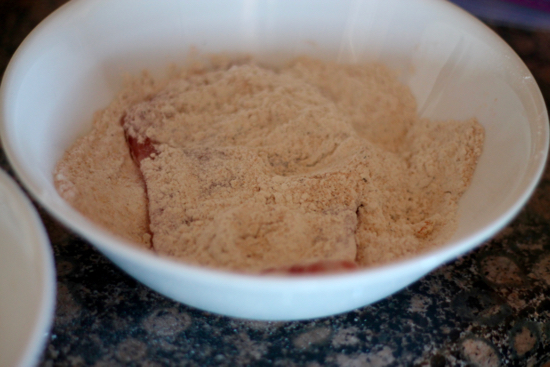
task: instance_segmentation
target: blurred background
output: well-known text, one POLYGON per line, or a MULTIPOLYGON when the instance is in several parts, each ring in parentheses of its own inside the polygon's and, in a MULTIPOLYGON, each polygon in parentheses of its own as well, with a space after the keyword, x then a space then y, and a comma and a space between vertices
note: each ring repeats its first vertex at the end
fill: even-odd
POLYGON ((450 0, 465 9, 471 13, 481 18, 499 25, 523 28, 528 30, 537 29, 545 29, 550 30, 550 0, 450 0))

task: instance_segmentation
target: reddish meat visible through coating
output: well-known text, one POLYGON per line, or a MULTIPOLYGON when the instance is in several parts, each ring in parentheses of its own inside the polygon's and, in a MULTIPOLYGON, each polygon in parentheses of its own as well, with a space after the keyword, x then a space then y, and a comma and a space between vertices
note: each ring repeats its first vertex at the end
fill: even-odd
POLYGON ((139 142, 140 139, 129 134, 129 124, 127 124, 125 120, 126 114, 121 119, 121 124, 124 129, 125 136, 128 146, 131 155, 134 161, 138 166, 143 159, 148 158, 152 158, 157 152, 154 146, 152 141, 147 137, 143 138, 143 142, 139 142))
POLYGON ((262 67, 253 61, 219 63, 172 72, 170 79, 156 80, 146 74, 130 83, 106 109, 97 113, 92 132, 75 143, 56 167, 55 184, 62 197, 82 213, 122 237, 154 249, 158 254, 196 265, 236 271, 271 274, 309 274, 346 271, 389 262, 418 254, 445 242, 456 229, 457 202, 470 183, 484 140, 483 128, 473 119, 462 121, 432 121, 418 117, 413 95, 390 70, 379 64, 343 65, 301 57, 278 69, 262 67))
POLYGON ((357 263, 346 261, 321 261, 315 263, 304 265, 295 265, 288 267, 280 268, 268 269, 263 272, 265 274, 279 274, 302 275, 311 275, 323 273, 328 273, 345 272, 352 271, 358 269, 357 263))

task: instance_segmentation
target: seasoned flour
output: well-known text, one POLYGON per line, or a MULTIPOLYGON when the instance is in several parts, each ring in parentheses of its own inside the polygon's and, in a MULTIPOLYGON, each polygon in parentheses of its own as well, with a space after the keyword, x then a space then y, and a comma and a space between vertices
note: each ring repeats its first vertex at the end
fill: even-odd
POLYGON ((59 193, 80 212, 120 236, 165 255, 205 266, 253 272, 323 261, 355 262, 360 266, 370 266, 413 255, 438 245, 453 233, 456 223, 457 202, 470 183, 484 141, 484 131, 475 119, 464 121, 431 121, 417 117, 414 96, 389 70, 380 64, 340 65, 303 57, 278 70, 262 67, 253 62, 221 63, 211 66, 186 69, 166 81, 157 81, 146 75, 134 81, 104 110, 96 114, 92 131, 73 145, 57 165, 54 177, 59 193))

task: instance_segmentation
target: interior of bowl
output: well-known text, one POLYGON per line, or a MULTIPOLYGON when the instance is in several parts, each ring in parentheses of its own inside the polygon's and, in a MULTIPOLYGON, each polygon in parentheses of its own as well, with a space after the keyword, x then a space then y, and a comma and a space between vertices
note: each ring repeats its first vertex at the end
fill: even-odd
POLYGON ((505 43, 481 23, 452 5, 438 0, 420 1, 376 0, 327 2, 305 1, 290 2, 226 1, 190 2, 174 1, 152 2, 145 0, 83 0, 69 3, 52 15, 31 34, 13 58, 3 80, 2 91, 3 116, 2 139, 7 155, 24 184, 41 203, 66 224, 87 236, 98 229, 80 217, 58 196, 53 184, 52 172, 57 161, 74 140, 89 129, 94 111, 106 106, 122 85, 125 74, 136 74, 145 69, 161 76, 170 64, 183 64, 194 49, 203 54, 222 52, 251 54, 266 63, 277 63, 302 54, 339 62, 380 61, 396 71, 401 81, 409 86, 417 99, 419 113, 425 117, 441 119, 464 119, 475 116, 486 130, 486 143, 471 186, 460 202, 458 230, 447 244, 442 244, 441 261, 473 248, 501 228, 516 214, 532 192, 542 172, 548 148, 548 120, 545 105, 535 81, 523 63, 505 43))

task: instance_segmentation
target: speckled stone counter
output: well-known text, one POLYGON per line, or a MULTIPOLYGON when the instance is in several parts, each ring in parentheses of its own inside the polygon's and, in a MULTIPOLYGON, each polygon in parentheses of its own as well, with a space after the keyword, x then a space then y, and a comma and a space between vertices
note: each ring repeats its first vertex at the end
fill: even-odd
MULTIPOLYGON (((548 170, 533 198, 519 216, 498 236, 474 252, 438 269, 401 292, 375 304, 343 315, 304 322, 257 322, 237 320, 206 313, 172 301, 143 286, 121 272, 86 242, 68 231, 41 210, 41 215, 48 230, 55 254, 58 284, 57 307, 53 328, 40 363, 44 366, 101 366, 124 365, 132 366, 207 365, 232 366, 260 365, 289 366, 546 366, 550 365, 550 170, 548 170)), ((39 21, 65 1, 61 0, 0 1, 0 71, 4 70, 10 57, 25 36, 39 21)), ((550 32, 531 32, 508 28, 495 28, 513 46, 534 73, 546 98, 550 98, 550 32)), ((0 151, 0 167, 13 174, 3 154, 0 151)))

